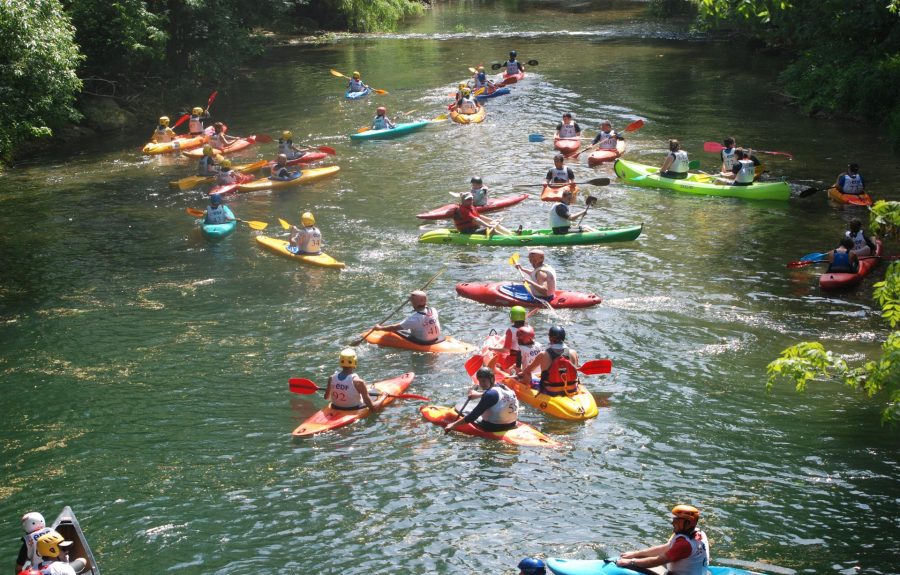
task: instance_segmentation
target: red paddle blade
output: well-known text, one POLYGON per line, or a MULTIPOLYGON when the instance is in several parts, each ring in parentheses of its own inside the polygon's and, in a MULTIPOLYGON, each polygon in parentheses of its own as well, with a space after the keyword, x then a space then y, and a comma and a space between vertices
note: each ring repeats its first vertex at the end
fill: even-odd
POLYGON ((398 394, 393 397, 404 399, 411 399, 425 401, 431 401, 431 399, 427 397, 421 395, 413 394, 398 394))
POLYGON ((208 100, 207 109, 209 108, 216 98, 218 93, 217 91, 214 91, 210 96, 208 100))
POLYGON ((717 153, 725 149, 724 145, 720 144, 717 142, 704 142, 704 151, 710 153, 717 153))
POLYGON ((479 355, 475 355, 465 362, 465 367, 466 371, 470 376, 474 376, 478 369, 483 366, 483 356, 479 355))
POLYGON ((260 135, 256 135, 256 142, 259 143, 269 143, 273 141, 272 137, 268 135, 262 134, 260 135))
POLYGON ((587 375, 606 374, 610 373, 612 368, 612 361, 608 359, 602 359, 598 360, 592 360, 584 363, 578 370, 587 375))
POLYGON ((306 395, 315 393, 318 390, 322 389, 310 380, 303 378, 289 378, 289 388, 291 392, 306 395))
POLYGON ((318 150, 324 153, 331 155, 336 155, 336 151, 334 148, 327 146, 318 146, 318 150))
POLYGON ((787 267, 791 269, 802 268, 821 262, 816 260, 808 260, 806 261, 796 261, 788 262, 787 267))
POLYGON ((189 119, 189 114, 183 114, 179 119, 172 127, 172 129, 179 127, 182 124, 189 119))
POLYGON ((644 126, 644 122, 642 119, 638 119, 627 126, 624 131, 627 132, 632 132, 637 130, 644 126))

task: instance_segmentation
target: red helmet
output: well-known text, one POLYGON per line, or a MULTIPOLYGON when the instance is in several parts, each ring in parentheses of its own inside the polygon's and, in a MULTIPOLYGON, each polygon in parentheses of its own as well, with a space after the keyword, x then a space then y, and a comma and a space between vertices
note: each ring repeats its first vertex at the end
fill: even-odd
POLYGON ((535 336, 535 332, 533 327, 527 325, 521 327, 517 329, 516 334, 518 343, 526 345, 530 345, 534 343, 535 336))
POLYGON ((383 106, 381 106, 377 108, 376 112, 381 115, 386 114, 386 108, 383 106))

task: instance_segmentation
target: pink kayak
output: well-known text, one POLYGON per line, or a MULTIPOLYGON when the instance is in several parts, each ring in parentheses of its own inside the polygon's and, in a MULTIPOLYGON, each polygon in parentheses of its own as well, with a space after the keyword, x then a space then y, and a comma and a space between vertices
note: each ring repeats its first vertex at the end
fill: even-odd
POLYGON ((569 157, 570 156, 576 155, 581 146, 581 142, 580 138, 573 139, 565 138, 558 138, 554 140, 554 147, 561 152, 565 156, 569 157))
MULTIPOLYGON (((456 285, 457 295, 488 305, 509 307, 518 305, 528 307, 545 307, 541 300, 535 299, 528 293, 523 284, 507 282, 493 282, 489 283, 460 283, 456 285)), ((550 307, 557 309, 568 308, 585 308, 600 304, 602 299, 594 294, 561 290, 557 290, 553 299, 548 302, 550 307)))
MULTIPOLYGON (((477 213, 483 213, 494 212, 519 203, 528 198, 527 193, 518 195, 506 196, 489 200, 485 206, 476 206, 477 213)), ((458 206, 458 204, 449 204, 424 213, 417 214, 417 218, 428 220, 451 219, 453 212, 458 206)))
MULTIPOLYGON (((311 163, 319 161, 327 158, 328 154, 321 152, 307 152, 301 156, 287 161, 286 165, 290 166, 311 163)), ((276 161, 270 161, 265 168, 271 170, 271 167, 275 165, 276 161)))
POLYGON ((506 73, 503 74, 503 79, 500 83, 496 84, 499 87, 505 86, 516 83, 522 80, 525 76, 525 72, 518 72, 520 73, 510 75, 506 73))
MULTIPOLYGON (((240 139, 225 148, 220 150, 215 150, 220 154, 232 154, 242 150, 256 143, 257 139, 257 135, 252 135, 245 138, 240 139)), ((203 157, 203 153, 202 148, 195 149, 183 152, 184 155, 193 159, 199 159, 203 157)))

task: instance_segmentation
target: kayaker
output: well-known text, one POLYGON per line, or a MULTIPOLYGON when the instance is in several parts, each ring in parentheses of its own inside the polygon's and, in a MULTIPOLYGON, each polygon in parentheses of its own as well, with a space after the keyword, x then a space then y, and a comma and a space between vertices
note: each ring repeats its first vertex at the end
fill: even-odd
POLYGON ((563 235, 570 232, 570 221, 581 219, 581 216, 587 212, 587 208, 576 213, 571 213, 570 206, 574 199, 573 193, 570 189, 566 189, 562 193, 560 201, 553 204, 549 212, 550 226, 554 235, 563 235))
POLYGON ((474 114, 478 112, 479 107, 476 101, 471 96, 471 89, 467 87, 461 90, 462 97, 457 101, 456 108, 459 114, 474 114))
POLYGON ((226 133, 227 129, 222 122, 216 122, 214 125, 214 132, 210 139, 210 144, 214 149, 223 150, 233 143, 239 140, 240 138, 227 136, 226 133))
POLYGON ((483 184, 483 179, 479 176, 472 176, 470 180, 471 188, 469 192, 473 197, 473 205, 476 207, 482 207, 487 205, 488 200, 489 188, 483 184))
POLYGON ((354 71, 348 85, 347 91, 352 93, 363 92, 369 87, 361 81, 361 76, 358 71, 354 71))
POLYGON ((574 121, 574 116, 572 112, 565 112, 562 117, 562 121, 556 126, 555 140, 564 139, 570 139, 579 138, 581 134, 581 129, 577 122, 574 121))
POLYGON ((473 410, 467 414, 462 415, 444 428, 445 433, 449 433, 453 428, 462 423, 468 423, 487 431, 503 431, 515 428, 518 423, 519 402, 514 392, 504 384, 496 382, 493 369, 482 367, 475 374, 480 390, 470 390, 468 394, 468 400, 479 398, 479 402, 473 410))
POLYGON ((16 573, 20 572, 28 561, 34 566, 39 561, 36 544, 38 539, 53 530, 46 527, 44 517, 39 512, 29 512, 22 516, 21 523, 24 533, 16 561, 16 573))
POLYGON ((514 50, 509 52, 509 59, 503 63, 501 67, 506 67, 506 75, 514 75, 525 71, 524 67, 517 59, 517 52, 514 50))
POLYGON ((725 137, 723 140, 724 149, 720 150, 720 155, 722 162, 722 166, 720 172, 723 174, 727 174, 731 172, 735 162, 737 161, 736 154, 736 141, 734 137, 725 137))
POLYGON ((175 132, 169 127, 170 119, 166 116, 161 116, 158 121, 158 125, 151 138, 151 142, 156 143, 164 143, 173 141, 176 137, 175 132))
POLYGON ((845 194, 849 194, 860 195, 865 193, 864 179, 859 172, 859 165, 856 163, 849 163, 847 171, 843 172, 838 176, 834 185, 838 190, 845 194))
POLYGON ((452 218, 457 231, 466 234, 471 234, 484 233, 487 228, 496 227, 498 222, 479 214, 474 205, 474 197, 472 193, 468 192, 464 192, 460 197, 460 205, 453 211, 452 218))
POLYGON ((545 177, 545 185, 559 187, 564 184, 568 184, 570 190, 574 192, 575 184, 575 177, 574 172, 571 168, 564 166, 565 158, 563 154, 557 153, 554 157, 554 167, 549 170, 545 177))
POLYGON ((528 251, 528 259, 533 269, 526 268, 517 262, 515 266, 523 276, 523 281, 533 296, 548 301, 552 301, 557 289, 557 279, 556 272, 550 265, 545 263, 545 254, 542 249, 533 248, 528 251))
POLYGON ((293 177, 294 172, 290 171, 287 166, 288 156, 282 153, 277 155, 276 163, 271 166, 270 173, 270 179, 287 180, 293 177))
POLYGON ((207 144, 203 148, 203 155, 198 163, 198 175, 206 177, 215 176, 218 174, 219 169, 214 155, 214 151, 211 145, 207 144))
POLYGON ((484 89, 483 93, 486 94, 493 92, 493 82, 488 80, 483 66, 478 66, 476 74, 474 76, 473 88, 476 92, 481 89, 484 89))
POLYGON ((748 186, 753 184, 755 177, 755 164, 750 158, 750 154, 745 150, 741 148, 734 149, 734 157, 731 172, 727 173, 723 173, 723 177, 731 181, 731 184, 735 186, 748 186))
POLYGON ((223 186, 241 183, 246 179, 242 175, 232 169, 232 161, 224 158, 220 164, 220 169, 216 177, 216 185, 223 186))
POLYGON ((577 392, 578 378, 576 367, 579 363, 577 353, 566 346, 564 342, 566 335, 565 329, 560 326, 554 325, 549 330, 548 334, 549 346, 532 360, 519 375, 520 385, 531 385, 531 374, 539 368, 540 376, 538 387, 541 392, 551 396, 570 395, 577 392))
MULTIPOLYGON (((518 343, 519 353, 519 360, 515 367, 517 371, 532 364, 534 360, 543 350, 541 345, 535 341, 535 332, 532 326, 525 325, 517 330, 516 335, 518 343)), ((536 369, 532 371, 532 377, 540 377, 540 372, 536 369)))
POLYGON ((519 575, 546 575, 546 570, 544 562, 540 559, 528 557, 521 560, 517 566, 519 570, 519 575))
POLYGON ((392 129, 395 127, 394 123, 389 120, 386 115, 386 108, 383 106, 377 108, 375 118, 373 119, 372 128, 374 130, 392 129))
POLYGON ((374 402, 370 397, 366 382, 355 373, 358 361, 356 353, 351 347, 341 351, 339 358, 340 369, 330 376, 327 383, 324 398, 329 401, 332 408, 340 410, 355 410, 367 407, 372 410, 380 409, 382 402, 374 402))
POLYGON ((286 129, 282 134, 278 141, 278 148, 277 153, 280 155, 285 155, 287 159, 295 159, 304 155, 307 150, 296 146, 292 140, 292 132, 286 129))
POLYGON ((854 244, 852 250, 857 256, 862 257, 872 255, 876 250, 876 245, 872 239, 862 229, 862 222, 857 218, 852 218, 849 223, 849 229, 845 232, 845 236, 853 240, 854 244))
POLYGON ((204 218, 204 224, 223 224, 228 221, 227 214, 222 203, 222 199, 220 194, 210 194, 210 204, 207 208, 204 218))
POLYGON ((507 369, 513 365, 519 365, 521 360, 520 357, 517 333, 521 328, 525 327, 527 316, 527 310, 521 306, 513 306, 510 310, 509 318, 513 324, 506 329, 503 342, 500 347, 491 348, 491 351, 497 352, 495 358, 499 354, 506 356, 499 366, 502 369, 507 369))
POLYGON ((198 106, 193 108, 189 121, 189 131, 192 136, 203 135, 204 133, 204 121, 209 119, 210 117, 208 110, 205 110, 201 107, 198 106))
POLYGON ((672 521, 673 535, 666 543, 638 551, 622 553, 616 562, 616 566, 633 569, 647 569, 665 565, 667 575, 706 575, 710 559, 710 548, 708 539, 705 533, 697 528, 700 512, 697 508, 689 505, 676 505, 672 510, 672 521))
POLYGON ((40 559, 33 567, 37 569, 42 575, 76 575, 76 571, 73 565, 68 562, 68 548, 72 545, 72 541, 66 541, 62 535, 56 531, 51 529, 50 531, 40 536, 37 540, 36 545, 37 553, 40 559))
POLYGON ((603 120, 599 125, 600 130, 593 140, 589 149, 596 148, 603 150, 613 150, 617 149, 618 141, 622 141, 626 138, 613 129, 610 120, 603 120))
POLYGON ((304 255, 321 255, 322 235, 319 229, 315 226, 316 222, 312 213, 307 211, 301 214, 300 220, 303 227, 302 229, 295 226, 291 226, 292 236, 289 243, 298 251, 294 252, 304 255))
POLYGON ((858 271, 859 259, 856 253, 853 252, 854 242, 850 237, 844 237, 837 248, 829 252, 827 258, 829 265, 826 273, 855 273, 858 271))
POLYGON ((659 176, 674 179, 683 179, 688 176, 689 164, 688 154, 680 148, 680 142, 676 139, 669 139, 669 152, 659 172, 659 176))
POLYGON ((409 316, 402 322, 389 325, 376 325, 374 329, 378 330, 394 332, 415 343, 422 345, 431 345, 443 341, 438 311, 427 305, 427 296, 426 292, 418 290, 411 293, 409 300, 415 312, 409 316))
POLYGON ((463 96, 462 93, 464 89, 468 87, 467 82, 460 82, 458 86, 457 91, 454 97, 454 103, 451 107, 457 106, 460 100, 463 96))

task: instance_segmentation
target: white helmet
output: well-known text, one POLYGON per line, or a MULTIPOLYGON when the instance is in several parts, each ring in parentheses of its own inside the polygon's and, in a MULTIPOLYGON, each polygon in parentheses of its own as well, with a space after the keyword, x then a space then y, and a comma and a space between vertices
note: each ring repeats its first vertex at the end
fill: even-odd
POLYGON ((22 518, 22 525, 23 529, 27 534, 45 528, 45 519, 39 512, 28 512, 22 518))

